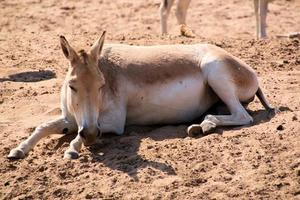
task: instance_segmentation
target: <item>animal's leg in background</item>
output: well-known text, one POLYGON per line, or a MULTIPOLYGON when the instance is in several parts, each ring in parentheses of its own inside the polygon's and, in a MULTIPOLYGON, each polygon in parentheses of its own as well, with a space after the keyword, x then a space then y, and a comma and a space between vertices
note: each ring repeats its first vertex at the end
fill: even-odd
POLYGON ((78 134, 75 139, 72 140, 70 144, 70 147, 65 151, 64 156, 65 159, 77 159, 79 156, 79 152, 82 146, 82 141, 80 135, 78 134))
POLYGON ((256 21, 256 34, 258 39, 261 38, 266 38, 267 36, 266 31, 267 23, 266 25, 266 20, 268 9, 268 0, 254 0, 254 5, 256 21))
POLYGON ((186 24, 186 17, 188 8, 190 4, 191 0, 178 0, 178 2, 176 10, 176 15, 178 23, 179 24, 186 24))
POLYGON ((174 2, 174 0, 161 0, 160 10, 161 24, 161 33, 163 34, 167 34, 167 20, 170 13, 171 8, 174 2))
POLYGON ((177 6, 176 11, 176 15, 178 23, 180 26, 180 31, 181 35, 188 37, 195 37, 195 35, 191 29, 186 25, 186 21, 187 11, 189 7, 191 0, 179 0, 177 6))
POLYGON ((43 138, 51 134, 66 134, 74 132, 77 128, 76 124, 68 121, 63 117, 62 117, 55 120, 44 123, 38 126, 32 134, 24 141, 19 144, 19 146, 11 150, 8 156, 8 158, 24 158, 27 153, 32 149, 33 149, 36 144, 43 138))
POLYGON ((259 0, 254 0, 254 11, 255 15, 256 29, 256 36, 258 40, 259 37, 259 15, 258 11, 259 7, 259 0))
POLYGON ((266 30, 267 25, 266 21, 268 9, 268 0, 260 0, 260 33, 259 37, 261 38, 265 38, 267 37, 266 30))

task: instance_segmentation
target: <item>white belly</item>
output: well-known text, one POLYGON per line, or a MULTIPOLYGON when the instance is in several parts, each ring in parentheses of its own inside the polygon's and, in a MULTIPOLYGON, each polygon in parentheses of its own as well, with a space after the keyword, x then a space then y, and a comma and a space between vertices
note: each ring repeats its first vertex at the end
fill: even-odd
POLYGON ((208 87, 204 85, 203 80, 199 75, 199 77, 187 78, 183 78, 180 80, 173 80, 167 83, 163 83, 159 85, 146 86, 145 88, 138 88, 129 98, 127 110, 126 124, 134 124, 139 125, 156 124, 177 123, 188 122, 202 115, 216 100, 215 96, 208 87))

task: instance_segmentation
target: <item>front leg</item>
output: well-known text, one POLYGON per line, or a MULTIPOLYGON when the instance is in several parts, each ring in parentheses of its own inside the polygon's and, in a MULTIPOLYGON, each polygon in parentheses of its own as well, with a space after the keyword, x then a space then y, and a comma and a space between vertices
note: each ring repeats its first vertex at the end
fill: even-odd
MULTIPOLYGON (((122 135, 124 132, 125 122, 125 118, 120 118, 117 116, 111 115, 111 113, 107 114, 103 116, 105 117, 101 117, 102 121, 98 123, 101 125, 101 133, 114 133, 118 135, 122 135)), ((77 159, 79 156, 79 152, 82 146, 83 142, 79 134, 78 134, 75 139, 71 141, 70 146, 65 152, 64 154, 64 158, 67 159, 77 159)))
MULTIPOLYGON (((124 105, 120 103, 121 104, 115 104, 110 107, 106 112, 102 112, 98 120, 98 123, 100 126, 101 133, 114 133, 118 135, 122 135, 124 132, 125 123, 126 119, 126 109, 124 105)), ((79 152, 82 146, 83 142, 79 134, 78 134, 75 139, 71 141, 70 146, 65 152, 64 154, 64 158, 67 159, 77 159, 79 156, 79 152)))
POLYGON ((19 159, 24 158, 27 153, 32 149, 33 149, 36 144, 43 138, 51 134, 58 134, 62 133, 63 134, 67 134, 76 131, 77 127, 75 123, 70 121, 69 121, 63 117, 60 117, 60 118, 44 123, 38 126, 32 134, 24 141, 19 144, 19 146, 11 150, 8 156, 8 158, 15 159, 19 159))
POLYGON ((75 139, 72 140, 70 144, 70 147, 65 151, 64 156, 65 159, 77 159, 79 156, 79 152, 82 146, 82 140, 79 134, 78 134, 75 139))

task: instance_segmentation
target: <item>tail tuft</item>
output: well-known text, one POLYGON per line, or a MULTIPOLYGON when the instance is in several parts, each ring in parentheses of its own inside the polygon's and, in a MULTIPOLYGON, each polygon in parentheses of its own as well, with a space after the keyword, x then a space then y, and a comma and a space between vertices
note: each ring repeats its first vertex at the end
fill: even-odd
POLYGON ((266 99, 260 87, 259 87, 256 93, 256 97, 257 96, 264 107, 268 112, 268 118, 270 118, 274 117, 277 112, 277 110, 271 106, 270 105, 266 99))
POLYGON ((270 119, 274 117, 277 112, 278 111, 274 108, 270 108, 268 111, 267 117, 270 119))

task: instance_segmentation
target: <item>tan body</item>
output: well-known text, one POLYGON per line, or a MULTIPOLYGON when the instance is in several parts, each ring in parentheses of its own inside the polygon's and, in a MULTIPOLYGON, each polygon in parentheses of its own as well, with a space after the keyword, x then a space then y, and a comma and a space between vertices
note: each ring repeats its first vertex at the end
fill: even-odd
MULTIPOLYGON (((219 100, 218 96, 211 88, 208 81, 214 82, 216 80, 224 79, 224 84, 223 93, 228 93, 232 88, 240 101, 246 101, 253 97, 258 89, 258 82, 254 71, 246 65, 221 49, 212 45, 205 44, 201 45, 173 45, 142 47, 138 46, 118 45, 107 46, 103 51, 103 57, 101 58, 102 68, 109 68, 104 76, 112 76, 116 90, 114 95, 108 92, 107 102, 103 101, 103 106, 110 105, 105 110, 121 112, 118 120, 116 118, 114 127, 107 128, 105 120, 99 121, 105 128, 104 132, 111 131, 122 133, 125 124, 145 125, 154 124, 170 124, 186 122, 190 121, 200 116, 219 100), (121 126, 120 131, 113 128, 121 126), (230 64, 239 64, 239 66, 230 66, 230 64), (111 73, 112 67, 115 73, 111 73)), ((105 119, 105 115, 100 114, 100 120, 101 116, 105 119)), ((108 124, 113 123, 109 120, 108 124)))
POLYGON ((217 126, 238 125, 250 124, 253 120, 240 102, 250 102, 256 93, 267 110, 271 109, 259 88, 256 74, 252 69, 240 60, 220 48, 208 44, 151 46, 107 45, 102 49, 103 41, 102 37, 93 47, 90 54, 82 52, 79 57, 68 44, 64 38, 61 39, 63 50, 71 65, 67 74, 65 82, 62 88, 62 117, 57 120, 41 125, 31 136, 10 153, 9 158, 22 158, 43 137, 51 133, 72 132, 78 130, 78 135, 71 143, 70 147, 65 154, 65 158, 76 158, 82 144, 90 145, 104 132, 113 132, 120 135, 124 133, 124 127, 129 124, 141 125, 160 124, 172 124, 188 122, 199 117, 215 103, 222 100, 230 110, 231 115, 207 115, 202 123, 192 125, 187 129, 189 136, 197 132, 209 133, 217 126))
MULTIPOLYGON (((254 9, 256 21, 256 34, 257 38, 265 38, 267 37, 266 30, 266 20, 268 9, 268 2, 273 0, 254 0, 254 9)), ((195 35, 186 25, 186 17, 189 5, 191 1, 192 0, 177 0, 176 16, 178 24, 181 26, 180 29, 182 35, 189 37, 194 37, 195 35)), ((161 26, 161 33, 163 34, 167 34, 167 20, 171 10, 171 8, 175 0, 161 0, 160 10, 161 26)))

